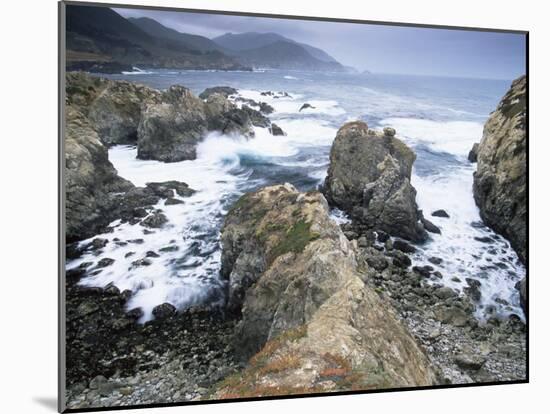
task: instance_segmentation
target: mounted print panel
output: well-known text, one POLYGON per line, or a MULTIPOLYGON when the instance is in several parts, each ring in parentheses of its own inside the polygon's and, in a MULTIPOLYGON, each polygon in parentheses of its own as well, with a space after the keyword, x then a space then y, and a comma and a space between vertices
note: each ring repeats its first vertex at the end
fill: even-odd
POLYGON ((60 411, 147 407, 261 398, 281 398, 466 385, 527 382, 528 132, 527 32, 389 23, 69 2, 60 3, 61 222, 60 261, 60 411))

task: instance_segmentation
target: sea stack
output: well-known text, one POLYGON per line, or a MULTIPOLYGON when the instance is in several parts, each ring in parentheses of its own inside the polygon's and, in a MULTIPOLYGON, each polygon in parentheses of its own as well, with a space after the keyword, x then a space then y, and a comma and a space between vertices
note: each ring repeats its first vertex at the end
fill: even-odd
POLYGON ((424 241, 427 237, 415 199, 416 191, 410 182, 412 166, 416 158, 414 152, 395 136, 395 129, 386 127, 382 133, 369 129, 365 122, 357 121, 347 123, 340 128, 333 143, 330 154, 330 164, 323 188, 323 192, 331 205, 345 211, 355 222, 369 229, 378 230, 416 242, 424 241))

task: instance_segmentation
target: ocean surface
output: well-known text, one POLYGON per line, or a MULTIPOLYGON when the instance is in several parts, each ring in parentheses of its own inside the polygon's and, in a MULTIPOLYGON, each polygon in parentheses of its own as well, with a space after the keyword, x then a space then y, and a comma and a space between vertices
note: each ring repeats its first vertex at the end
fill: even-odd
MULTIPOLYGON (((240 96, 269 103, 276 111, 269 117, 287 133, 285 137, 271 136, 266 129, 256 128, 256 137, 252 139, 211 133, 199 144, 197 160, 169 163, 136 160, 136 147, 118 146, 109 149, 109 158, 121 176, 142 187, 147 182, 178 180, 187 183, 198 192, 179 205, 164 206, 162 200, 156 207, 162 209, 169 219, 169 225, 145 236, 141 225, 113 223, 114 232, 95 236, 111 240, 117 237, 123 240, 142 238, 145 242, 140 245, 119 246, 110 242, 99 257, 88 254, 67 264, 69 268, 86 261, 110 257, 116 262, 95 276, 86 277, 81 283, 91 286, 104 286, 112 282, 122 290, 130 289, 135 293, 127 308, 142 307, 145 313, 142 322, 151 319, 152 308, 166 301, 180 308, 203 303, 223 303, 224 282, 219 278, 221 256, 219 234, 225 212, 242 193, 270 184, 289 182, 302 190, 314 189, 324 180, 328 166, 330 147, 338 129, 345 122, 358 119, 366 121, 371 128, 395 127, 398 135, 417 153, 411 182, 417 191, 417 201, 425 216, 442 229, 442 235, 431 234, 428 242, 418 246, 413 258, 413 265, 430 264, 444 276, 437 281, 461 291, 469 277, 480 281, 482 298, 476 312, 480 320, 492 316, 505 317, 513 313, 523 318, 515 285, 526 272, 507 241, 480 224, 479 212, 473 200, 472 187, 475 165, 468 162, 467 155, 473 144, 480 141, 484 123, 510 85, 510 81, 388 75, 364 75, 271 70, 252 72, 180 71, 158 70, 107 76, 113 79, 124 79, 162 89, 174 84, 184 85, 197 94, 212 86, 231 86, 238 89, 240 96), (149 266, 132 268, 131 262, 166 246, 178 246, 176 251, 164 253, 149 266), (446 210, 451 218, 432 217, 431 213, 438 209, 446 210), (290 96, 261 96, 262 91, 287 92, 290 96), (434 256, 443 259, 440 265, 432 265, 427 259, 434 256), (315 108, 298 111, 305 101, 315 108), (493 238, 492 244, 475 239, 484 237, 493 238)), ((345 217, 335 212, 335 220, 345 221, 345 217)))

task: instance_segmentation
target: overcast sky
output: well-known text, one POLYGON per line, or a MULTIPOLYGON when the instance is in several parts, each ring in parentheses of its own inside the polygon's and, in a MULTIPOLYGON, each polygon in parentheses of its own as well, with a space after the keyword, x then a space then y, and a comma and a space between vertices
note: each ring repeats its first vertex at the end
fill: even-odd
POLYGON ((418 28, 364 24, 340 23, 222 15, 133 9, 114 9, 124 17, 151 17, 166 26, 182 32, 202 35, 211 38, 230 32, 234 33, 251 32, 273 32, 323 49, 344 65, 349 65, 361 70, 368 70, 379 73, 390 73, 501 79, 511 80, 525 73, 525 35, 515 34, 418 28))

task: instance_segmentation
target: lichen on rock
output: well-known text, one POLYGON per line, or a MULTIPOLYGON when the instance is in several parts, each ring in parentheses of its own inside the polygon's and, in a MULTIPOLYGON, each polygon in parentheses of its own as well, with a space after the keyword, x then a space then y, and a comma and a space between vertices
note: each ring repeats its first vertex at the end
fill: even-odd
POLYGON ((383 134, 369 129, 366 123, 358 121, 348 123, 340 128, 331 149, 329 170, 323 186, 323 192, 330 204, 346 212, 356 221, 370 229, 379 230, 413 241, 424 241, 427 237, 415 199, 417 193, 410 182, 412 167, 416 157, 413 151, 395 136, 394 128, 386 128, 383 134))
POLYGON ((525 263, 527 256, 527 139, 526 122, 526 90, 527 84, 526 77, 522 76, 514 81, 494 112, 490 116, 485 125, 482 139, 478 146, 477 165, 477 170, 474 175, 474 197, 482 218, 487 225, 508 239, 518 255, 521 261, 525 263))
POLYGON ((236 348, 248 365, 244 371, 228 379, 217 387, 213 397, 276 395, 283 389, 285 394, 335 390, 383 388, 434 384, 435 376, 427 358, 398 319, 392 307, 364 282, 358 268, 354 244, 348 241, 337 224, 330 219, 328 205, 322 194, 315 191, 300 194, 290 183, 265 188, 241 197, 227 215, 222 232, 222 272, 229 282, 229 308, 241 315, 234 338, 236 348))

